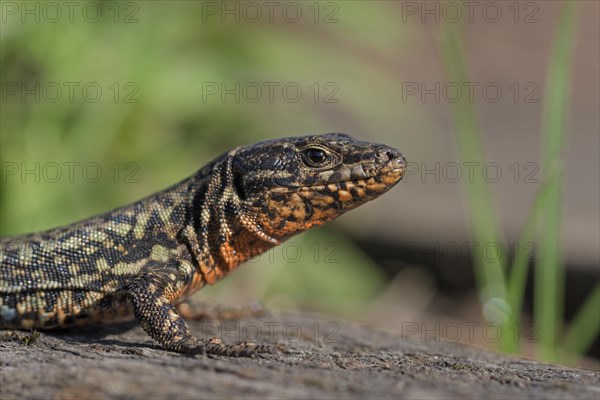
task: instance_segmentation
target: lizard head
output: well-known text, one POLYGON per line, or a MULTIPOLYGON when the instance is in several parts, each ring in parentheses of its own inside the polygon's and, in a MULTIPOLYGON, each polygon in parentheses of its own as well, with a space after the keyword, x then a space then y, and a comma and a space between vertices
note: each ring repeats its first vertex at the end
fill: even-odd
POLYGON ((268 237, 282 239, 315 226, 321 225, 358 206, 383 194, 400 181, 405 172, 406 160, 398 150, 381 144, 358 141, 345 134, 332 133, 328 134, 270 140, 245 147, 241 147, 231 152, 231 171, 233 178, 233 185, 245 215, 253 220, 268 237))

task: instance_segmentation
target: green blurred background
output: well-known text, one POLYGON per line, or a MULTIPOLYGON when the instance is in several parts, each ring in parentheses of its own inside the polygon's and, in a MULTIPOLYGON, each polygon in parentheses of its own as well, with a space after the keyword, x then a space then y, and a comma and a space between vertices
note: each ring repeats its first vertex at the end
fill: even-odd
MULTIPOLYGON (((494 305, 477 280, 473 262, 464 245, 474 239, 472 205, 462 190, 469 184, 463 159, 457 149, 460 113, 454 114, 452 93, 434 90, 452 81, 452 55, 447 53, 448 28, 456 31, 467 80, 478 84, 472 104, 479 126, 482 159, 498 165, 503 178, 488 184, 501 240, 509 251, 519 238, 544 173, 538 164, 543 138, 543 108, 553 51, 561 36, 560 17, 566 13, 561 2, 482 2, 470 19, 460 2, 452 2, 463 14, 458 23, 455 12, 443 2, 357 1, 337 2, 225 2, 173 1, 43 3, 45 2, 2 2, 0 65, 2 97, 0 116, 0 235, 20 234, 72 222, 136 200, 186 177, 217 155, 235 146, 269 138, 338 131, 400 148, 411 163, 410 175, 394 191, 324 227, 304 234, 247 264, 223 282, 193 298, 232 305, 259 298, 271 309, 308 309, 355 319, 407 334, 415 325, 435 330, 434 339, 448 334, 434 324, 497 322, 489 311, 494 305), (490 83, 502 89, 502 95, 492 100, 478 89, 490 83), (459 180, 445 167, 463 166, 459 180), (464 249, 458 257, 445 251, 452 246, 464 249), (496 19, 487 7, 489 3, 502 12, 496 19), (423 94, 423 84, 435 94, 423 94)), ((598 3, 581 1, 568 59, 569 92, 564 109, 568 115, 562 159, 565 164, 560 223, 560 268, 564 273, 565 293, 554 329, 562 335, 564 318, 572 321, 584 303, 591 307, 591 337, 578 351, 597 355, 597 309, 593 295, 599 272, 599 125, 598 3)), ((534 352, 538 342, 531 278, 522 291, 524 313, 513 311, 524 328, 503 332, 521 345, 504 350, 597 368, 597 362, 534 352)), ((465 331, 457 340, 497 348, 497 343, 480 332, 470 339, 465 331)), ((433 338, 412 334, 416 340, 433 338)))

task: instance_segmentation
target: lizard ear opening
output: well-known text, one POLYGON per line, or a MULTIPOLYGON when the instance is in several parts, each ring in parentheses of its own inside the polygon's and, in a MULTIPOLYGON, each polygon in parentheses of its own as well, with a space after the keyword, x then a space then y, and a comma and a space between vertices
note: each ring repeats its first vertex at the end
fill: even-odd
POLYGON ((238 196, 241 200, 245 200, 247 197, 244 187, 242 173, 239 171, 234 171, 233 174, 233 186, 238 196))

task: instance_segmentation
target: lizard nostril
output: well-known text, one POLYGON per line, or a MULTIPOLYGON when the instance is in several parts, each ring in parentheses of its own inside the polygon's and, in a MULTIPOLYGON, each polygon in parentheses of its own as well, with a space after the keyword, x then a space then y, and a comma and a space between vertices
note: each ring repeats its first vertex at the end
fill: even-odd
POLYGON ((388 149, 381 151, 380 155, 382 156, 380 157, 387 161, 391 161, 398 158, 400 154, 399 153, 397 150, 393 149, 388 149))

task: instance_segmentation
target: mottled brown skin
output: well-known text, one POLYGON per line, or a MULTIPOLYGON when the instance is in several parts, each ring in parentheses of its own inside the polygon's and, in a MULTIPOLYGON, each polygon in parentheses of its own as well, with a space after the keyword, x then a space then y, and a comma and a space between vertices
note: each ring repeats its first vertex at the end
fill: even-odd
POLYGON ((0 329, 45 329, 115 322, 133 316, 149 335, 167 349, 184 353, 203 353, 246 356, 265 349, 252 343, 225 345, 217 339, 203 341, 193 336, 175 306, 186 297, 206 284, 213 284, 227 275, 243 262, 275 246, 295 234, 325 223, 382 194, 399 182, 405 171, 405 158, 395 149, 382 145, 357 141, 342 133, 271 140, 237 148, 221 156, 187 179, 163 191, 132 204, 72 225, 34 234, 0 240, 0 329))

